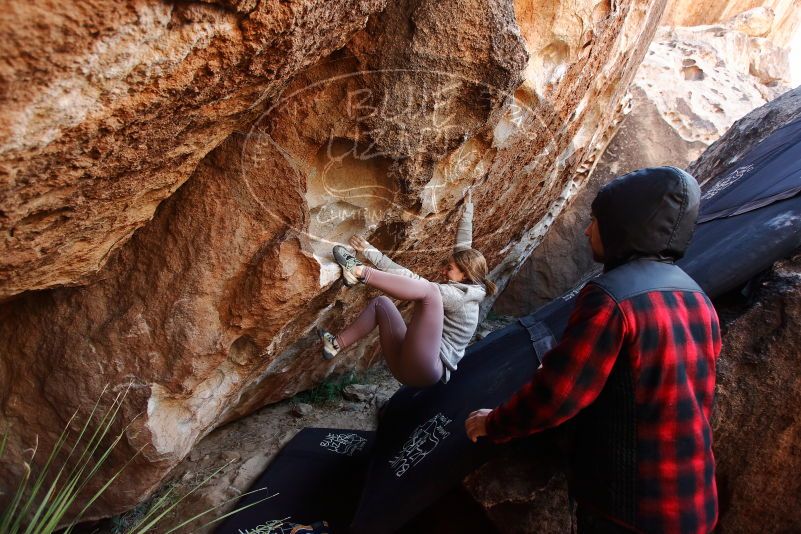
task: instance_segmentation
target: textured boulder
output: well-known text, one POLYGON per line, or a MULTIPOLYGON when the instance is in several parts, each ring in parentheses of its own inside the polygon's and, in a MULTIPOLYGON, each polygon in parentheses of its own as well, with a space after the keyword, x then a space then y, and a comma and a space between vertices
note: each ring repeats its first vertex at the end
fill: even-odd
POLYGON ((643 92, 642 97, 654 105, 663 120, 671 126, 677 136, 687 144, 696 143, 692 161, 699 155, 701 150, 719 138, 731 126, 732 122, 790 89, 790 71, 787 51, 772 44, 764 39, 756 38, 738 30, 711 27, 677 28, 661 27, 637 73, 633 87, 643 92))
POLYGON ((349 0, 333 6, 325 1, 185 3, 93 0, 79 3, 7 2, 0 15, 0 78, 3 90, 0 99, 0 227, 4 230, 0 248, 0 300, 26 290, 85 283, 135 231, 151 219, 159 203, 170 196, 188 178, 202 158, 241 125, 252 122, 259 112, 258 102, 274 98, 291 76, 344 45, 365 23, 368 15, 383 8, 384 0, 349 0))
MULTIPOLYGON (((593 261, 583 233, 590 219, 589 208, 599 188, 616 176, 642 167, 668 165, 685 168, 728 129, 734 121, 775 98, 787 89, 788 59, 786 51, 734 29, 710 28, 662 28, 658 32, 630 87, 632 98, 630 110, 594 170, 589 180, 555 222, 552 229, 529 258, 495 304, 495 310, 502 314, 519 315, 529 313, 569 289, 585 276, 600 268, 593 261), (772 64, 776 77, 761 74, 753 65, 772 64)), ((758 116, 744 130, 764 128, 775 121, 765 121, 763 126, 758 116)), ((697 176, 714 176, 710 169, 704 167, 697 176)), ((777 106, 778 113, 789 113, 790 105, 777 106)))
MULTIPOLYGON (((139 86, 106 95, 101 102, 127 110, 110 131, 92 121, 95 115, 74 116, 75 139, 47 126, 47 113, 33 114, 54 137, 39 137, 40 149, 13 149, 4 168, 16 176, 3 191, 3 217, 19 240, 7 239, 5 295, 56 285, 85 285, 24 292, 0 306, 2 419, 11 423, 10 460, 0 471, 0 489, 12 488, 21 468, 21 453, 39 436, 40 448, 48 448, 73 410, 89 407, 106 383, 116 390, 132 382, 122 423, 133 421, 115 457, 116 466, 142 448, 141 455, 97 505, 95 516, 123 510, 145 497, 200 438, 221 424, 310 387, 335 371, 367 366, 377 358, 368 342, 330 362, 320 359, 314 328, 318 323, 336 329, 352 318, 371 294, 363 289, 343 290, 330 255, 331 244, 359 232, 423 275, 433 276, 450 248, 464 190, 474 185, 476 246, 486 253, 498 283, 505 283, 583 180, 609 136, 627 86, 650 41, 664 6, 661 0, 561 3, 408 0, 391 4, 355 33, 376 4, 347 3, 331 11, 328 2, 259 3, 254 11, 244 2, 150 7, 168 11, 167 31, 187 19, 211 32, 218 17, 228 21, 229 38, 245 40, 243 55, 225 59, 226 46, 205 40, 201 58, 188 51, 178 66, 154 58, 154 71, 132 69, 150 81, 159 105, 129 104, 139 86), (41 217, 39 226, 26 226, 33 205, 46 211, 66 205, 67 219, 41 217), (173 87, 172 68, 179 70, 195 101, 173 87), (103 158, 86 160, 74 155, 85 148, 103 158)), ((171 35, 135 27, 154 50, 169 48, 171 35)), ((20 8, 4 13, 3 27, 24 26, 27 12, 20 8)), ((49 27, 39 21, 25 36, 32 43, 44 39, 49 27)), ((45 86, 63 78, 62 70, 36 69, 45 86)), ((83 55, 106 47, 63 37, 83 55)), ((106 73, 89 68, 75 83, 106 73)), ((115 43, 131 35, 131 28, 118 35, 109 27, 115 43)), ((40 86, 30 82, 27 94, 38 99, 40 86)), ((4 79, 16 80, 13 65, 4 79)))
POLYGON ((717 183, 717 179, 722 177, 722 171, 749 151, 751 147, 783 126, 798 119, 801 115, 801 86, 785 93, 770 103, 760 107, 735 122, 726 134, 708 148, 701 157, 688 166, 687 170, 700 180, 704 189, 710 189, 717 183))
POLYGON ((662 23, 669 26, 688 26, 715 25, 725 21, 727 26, 742 30, 755 36, 768 38, 773 44, 783 47, 790 45, 795 37, 799 23, 801 23, 801 12, 795 2, 784 0, 734 0, 726 2, 705 3, 686 0, 676 0, 666 9, 662 23))
POLYGON ((728 326, 717 374, 718 380, 712 424, 714 434, 721 510, 720 527, 721 532, 798 532, 801 528, 801 510, 795 505, 801 493, 801 482, 797 475, 801 469, 801 414, 798 409, 798 400, 801 396, 801 360, 798 349, 801 344, 801 255, 790 260, 777 263, 753 296, 755 304, 728 326))
POLYGON ((492 459, 465 479, 463 485, 470 495, 484 510, 499 532, 514 534, 538 533, 547 534, 571 533, 574 522, 564 467, 566 458, 563 452, 566 446, 561 428, 551 432, 509 444, 492 459))
MULTIPOLYGON (((801 360, 798 355, 801 314, 801 255, 790 260, 777 262, 770 275, 761 281, 746 308, 728 298, 715 303, 724 324, 723 347, 718 364, 715 408, 712 421, 720 500, 720 524, 722 532, 793 532, 801 528, 801 515, 795 506, 801 488, 796 476, 801 446, 801 420, 796 406, 800 388, 801 360)), ((522 513, 551 502, 565 502, 566 496, 561 473, 553 467, 562 458, 552 452, 519 446, 493 460, 492 468, 478 470, 464 481, 465 486, 503 532, 563 532, 558 528, 551 529, 547 526, 565 522, 566 510, 545 506, 542 513, 522 513), (543 488, 550 488, 554 495, 543 495, 543 488)), ((688 167, 703 183, 704 191, 713 188, 724 170, 757 143, 782 126, 801 117, 801 88, 796 88, 752 112, 738 121, 696 161, 688 167)), ((559 436, 563 428, 552 431, 559 436)))

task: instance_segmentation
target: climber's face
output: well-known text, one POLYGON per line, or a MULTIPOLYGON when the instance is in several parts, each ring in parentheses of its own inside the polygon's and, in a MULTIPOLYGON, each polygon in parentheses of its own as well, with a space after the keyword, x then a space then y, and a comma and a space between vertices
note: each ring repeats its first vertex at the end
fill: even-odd
POLYGON ((603 262, 604 254, 604 249, 600 233, 598 222, 595 216, 592 216, 590 224, 586 228, 584 234, 588 237, 593 257, 596 262, 603 262))
POLYGON ((457 266, 453 259, 449 259, 448 263, 442 268, 442 273, 448 281, 460 282, 464 281, 465 277, 465 273, 457 266))

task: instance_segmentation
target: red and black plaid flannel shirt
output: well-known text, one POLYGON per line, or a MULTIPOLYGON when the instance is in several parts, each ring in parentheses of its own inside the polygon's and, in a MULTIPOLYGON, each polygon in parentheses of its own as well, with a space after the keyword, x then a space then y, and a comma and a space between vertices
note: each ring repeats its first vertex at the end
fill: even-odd
POLYGON ((651 291, 617 303, 602 289, 590 283, 582 290, 561 341, 544 356, 542 368, 537 371, 532 380, 504 404, 492 411, 487 419, 488 437, 495 442, 502 442, 556 426, 574 416, 599 396, 619 354, 629 356, 633 374, 636 410, 637 472, 636 487, 637 529, 646 532, 708 533, 717 521, 717 496, 709 419, 713 402, 715 379, 715 362, 721 346, 719 322, 713 307, 704 293, 685 291, 651 291))

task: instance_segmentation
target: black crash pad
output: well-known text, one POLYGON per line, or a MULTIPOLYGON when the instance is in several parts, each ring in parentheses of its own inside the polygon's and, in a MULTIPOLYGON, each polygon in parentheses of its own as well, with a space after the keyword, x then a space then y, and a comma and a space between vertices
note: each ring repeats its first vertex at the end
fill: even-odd
POLYGON ((277 520, 284 520, 280 526, 268 531, 274 534, 295 534, 344 532, 353 515, 363 483, 369 456, 373 444, 374 432, 319 428, 305 428, 283 447, 249 491, 264 489, 246 496, 237 503, 236 508, 243 507, 272 495, 276 496, 228 517, 217 529, 216 534, 251 534, 267 532, 264 525, 277 520))

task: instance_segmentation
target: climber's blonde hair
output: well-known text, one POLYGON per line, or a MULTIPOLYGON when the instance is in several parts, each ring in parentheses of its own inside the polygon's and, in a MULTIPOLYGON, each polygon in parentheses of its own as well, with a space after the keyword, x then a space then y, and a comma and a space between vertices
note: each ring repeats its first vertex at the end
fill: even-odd
POLYGON ((470 248, 454 252, 452 259, 458 268, 464 273, 467 280, 473 283, 481 284, 485 287, 487 295, 492 295, 496 292, 497 288, 496 284, 487 278, 489 272, 486 260, 482 253, 474 249, 470 248))

